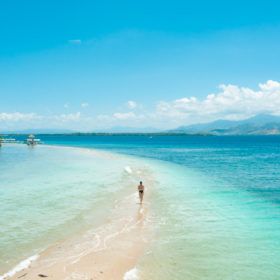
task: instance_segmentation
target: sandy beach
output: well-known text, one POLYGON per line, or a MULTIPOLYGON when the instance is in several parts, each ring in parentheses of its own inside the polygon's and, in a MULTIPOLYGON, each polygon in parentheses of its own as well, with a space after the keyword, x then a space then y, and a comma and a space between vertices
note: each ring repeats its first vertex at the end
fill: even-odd
MULTIPOLYGON (((137 271, 136 267, 137 263, 148 247, 152 237, 151 215, 149 207, 150 201, 149 189, 154 184, 152 174, 146 168, 125 166, 123 168, 123 180, 124 188, 113 204, 104 205, 108 210, 106 215, 98 225, 90 228, 64 240, 51 245, 40 253, 25 261, 24 265, 19 265, 5 274, 0 279, 39 279, 43 278, 60 280, 63 279, 126 279, 136 279, 137 271), (137 187, 133 178, 136 173, 140 174, 146 186, 144 201, 142 205, 139 202, 137 187), (24 270, 19 266, 25 266, 24 270)), ((83 153, 111 160, 118 160, 111 154, 87 149, 71 148, 73 152, 83 153)), ((48 147, 52 149, 56 149, 59 147, 48 147)), ((65 147, 63 149, 69 149, 65 147)))
POLYGON ((145 196, 145 203, 142 205, 138 204, 138 198, 137 194, 131 194, 121 201, 117 201, 112 212, 107 218, 106 223, 95 229, 88 231, 82 235, 55 245, 42 252, 37 260, 31 263, 30 267, 17 273, 12 277, 6 279, 39 279, 43 278, 54 279, 133 279, 136 272, 135 266, 147 248, 152 233, 148 218, 149 214, 149 204, 147 201, 148 196, 145 196))

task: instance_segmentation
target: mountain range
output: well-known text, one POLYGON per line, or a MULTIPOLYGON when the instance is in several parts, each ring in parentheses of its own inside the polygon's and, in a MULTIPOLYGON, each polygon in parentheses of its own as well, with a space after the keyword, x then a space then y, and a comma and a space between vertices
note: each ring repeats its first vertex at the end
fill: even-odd
POLYGON ((270 115, 266 114, 262 114, 243 120, 236 121, 228 120, 217 120, 212 122, 206 123, 195 124, 186 126, 182 126, 175 129, 168 131, 174 133, 199 134, 225 135, 276 135, 280 134, 280 116, 270 115))
MULTIPOLYGON (((262 114, 243 120, 234 121, 232 120, 218 120, 211 122, 194 124, 185 126, 181 126, 175 129, 165 131, 157 129, 150 127, 141 128, 125 127, 113 127, 109 129, 104 130, 94 131, 94 133, 109 133, 118 134, 127 133, 132 134, 145 133, 174 134, 172 133, 188 134, 192 135, 196 134, 207 135, 280 135, 280 116, 270 115, 266 114, 262 114)), ((72 134, 77 132, 69 130, 57 129, 25 129, 27 130, 9 131, 1 131, 1 134, 72 134)))

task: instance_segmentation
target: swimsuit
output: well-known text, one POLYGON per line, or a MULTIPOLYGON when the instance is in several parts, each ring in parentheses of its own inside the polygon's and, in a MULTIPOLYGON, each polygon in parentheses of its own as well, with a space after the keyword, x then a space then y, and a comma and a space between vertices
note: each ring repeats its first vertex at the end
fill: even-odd
POLYGON ((139 193, 143 194, 141 193, 145 192, 143 190, 139 190, 139 193))

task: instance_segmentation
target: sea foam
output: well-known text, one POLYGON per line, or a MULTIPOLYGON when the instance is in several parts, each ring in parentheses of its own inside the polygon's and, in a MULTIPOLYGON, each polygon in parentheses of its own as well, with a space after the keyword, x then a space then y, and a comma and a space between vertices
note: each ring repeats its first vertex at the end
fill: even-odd
POLYGON ((135 268, 132 269, 126 272, 123 278, 123 280, 137 280, 138 278, 138 270, 135 268))
POLYGON ((3 280, 13 276, 18 272, 19 272, 29 267, 31 264, 33 262, 39 258, 39 255, 34 255, 22 261, 12 269, 8 272, 1 276, 0 275, 0 280, 3 280))
POLYGON ((132 174, 132 170, 130 166, 126 166, 124 169, 128 174, 132 174))

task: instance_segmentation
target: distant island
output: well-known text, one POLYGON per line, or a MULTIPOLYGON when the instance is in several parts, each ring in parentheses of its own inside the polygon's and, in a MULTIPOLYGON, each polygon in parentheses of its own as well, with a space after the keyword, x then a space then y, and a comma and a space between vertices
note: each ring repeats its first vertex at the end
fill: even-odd
POLYGON ((182 126, 175 129, 168 131, 171 133, 199 134, 206 135, 280 135, 280 116, 269 115, 265 114, 261 114, 244 120, 235 121, 227 120, 219 120, 207 123, 196 124, 187 126, 182 126))
POLYGON ((48 129, 33 129, 18 131, 12 131, 0 132, 3 135, 26 135, 30 134, 45 135, 71 135, 82 136, 86 135, 97 136, 124 136, 128 135, 143 136, 147 135, 150 136, 165 136, 172 135, 207 136, 254 135, 280 135, 280 116, 261 114, 247 119, 235 121, 229 120, 217 120, 212 122, 195 124, 184 126, 169 130, 162 130, 150 128, 137 128, 121 127, 109 129, 90 132, 81 132, 68 130, 48 129))

